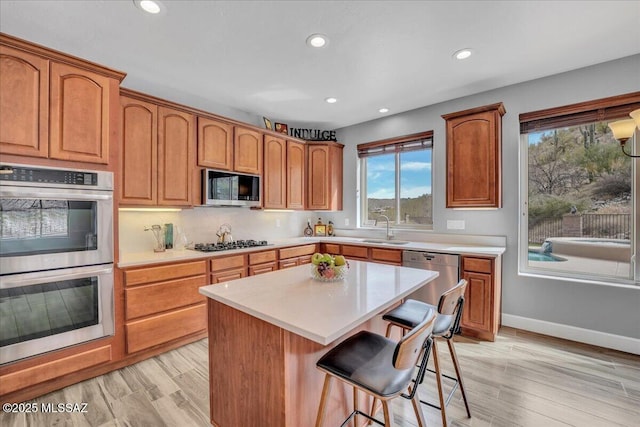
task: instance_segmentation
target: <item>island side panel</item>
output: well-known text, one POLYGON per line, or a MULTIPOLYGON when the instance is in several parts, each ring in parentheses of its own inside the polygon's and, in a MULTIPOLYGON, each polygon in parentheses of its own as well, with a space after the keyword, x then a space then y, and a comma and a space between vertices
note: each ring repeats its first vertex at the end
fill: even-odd
POLYGON ((266 427, 281 427, 285 425, 284 388, 284 360, 281 329, 209 298, 208 304, 209 342, 210 412, 212 425, 218 427, 229 427, 258 425, 266 427))

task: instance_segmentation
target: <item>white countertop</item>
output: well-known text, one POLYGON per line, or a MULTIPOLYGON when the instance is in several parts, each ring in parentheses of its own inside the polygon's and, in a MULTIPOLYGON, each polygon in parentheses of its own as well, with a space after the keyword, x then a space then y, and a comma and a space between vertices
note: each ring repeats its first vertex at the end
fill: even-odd
POLYGON ((323 345, 327 345, 343 335, 391 306, 398 301, 438 276, 437 272, 433 271, 358 261, 349 261, 350 269, 346 279, 336 282, 319 282, 310 278, 310 264, 207 286, 199 288, 201 294, 248 314, 323 345))
POLYGON ((505 247, 495 246, 467 245, 458 243, 426 242, 408 242, 404 244, 394 244, 399 241, 391 241, 391 243, 379 243, 363 242, 370 239, 358 237, 297 237, 270 242, 268 246, 256 247, 226 251, 205 253, 187 249, 178 250, 174 249, 159 253, 155 253, 151 251, 138 253, 121 253, 118 267, 122 268, 177 261, 193 260, 251 252, 319 242, 342 244, 350 244, 391 249, 428 251, 464 255, 473 255, 497 257, 504 253, 505 247))

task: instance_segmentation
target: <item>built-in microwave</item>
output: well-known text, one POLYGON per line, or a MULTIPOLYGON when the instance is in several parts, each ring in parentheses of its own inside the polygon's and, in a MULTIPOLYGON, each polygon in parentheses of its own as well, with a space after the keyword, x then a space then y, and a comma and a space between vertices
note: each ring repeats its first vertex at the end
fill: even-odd
POLYGON ((203 194, 203 204, 214 206, 243 206, 252 207, 261 205, 260 198, 261 189, 259 176, 220 171, 210 169, 206 169, 202 172, 203 180, 202 184, 203 194))

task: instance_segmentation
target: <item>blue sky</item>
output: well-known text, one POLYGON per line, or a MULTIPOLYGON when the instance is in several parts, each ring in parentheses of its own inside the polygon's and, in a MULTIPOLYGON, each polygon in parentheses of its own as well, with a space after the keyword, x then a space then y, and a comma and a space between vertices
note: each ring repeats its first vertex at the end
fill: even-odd
MULTIPOLYGON (((432 184, 431 178, 432 160, 432 150, 425 150, 421 151, 412 151, 400 154, 401 170, 401 198, 413 198, 418 197, 424 194, 431 194, 432 184)), ((384 154, 386 155, 375 156, 367 158, 367 198, 379 198, 384 199, 395 198, 395 183, 394 179, 395 163, 394 154, 384 154)))

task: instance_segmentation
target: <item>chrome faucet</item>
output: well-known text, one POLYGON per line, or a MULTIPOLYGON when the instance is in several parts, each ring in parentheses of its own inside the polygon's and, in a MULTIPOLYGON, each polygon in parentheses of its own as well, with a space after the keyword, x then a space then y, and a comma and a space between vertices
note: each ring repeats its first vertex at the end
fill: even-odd
POLYGON ((390 221, 388 217, 385 215, 378 215, 381 217, 385 219, 386 221, 386 240, 392 240, 394 237, 392 233, 391 231, 390 233, 389 225, 390 221))

